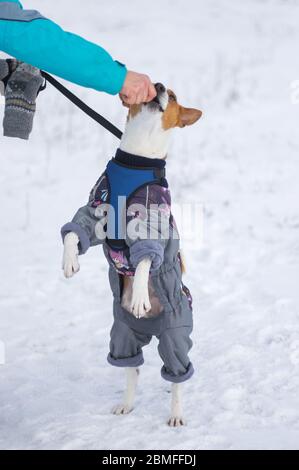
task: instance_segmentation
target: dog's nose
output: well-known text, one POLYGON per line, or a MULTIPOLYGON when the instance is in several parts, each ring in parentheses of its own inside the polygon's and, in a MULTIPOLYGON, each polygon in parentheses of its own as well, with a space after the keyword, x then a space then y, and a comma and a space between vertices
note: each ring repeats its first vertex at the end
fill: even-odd
POLYGON ((156 82, 155 87, 157 94, 162 93, 164 93, 166 91, 165 86, 161 83, 157 83, 156 82))

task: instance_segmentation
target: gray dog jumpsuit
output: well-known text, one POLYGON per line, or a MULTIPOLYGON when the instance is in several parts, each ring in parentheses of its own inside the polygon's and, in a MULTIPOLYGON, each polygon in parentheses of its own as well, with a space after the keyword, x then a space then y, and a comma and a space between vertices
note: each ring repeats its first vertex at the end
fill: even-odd
POLYGON ((164 379, 177 383, 185 381, 193 375, 194 370, 188 356, 192 343, 190 336, 193 324, 192 317, 192 299, 189 291, 182 282, 182 273, 179 249, 179 238, 177 228, 171 212, 171 198, 164 172, 165 160, 153 159, 133 155, 118 149, 116 155, 108 164, 106 170, 101 176, 92 190, 87 205, 80 208, 71 222, 63 226, 61 230, 63 240, 68 232, 75 232, 79 238, 79 254, 84 254, 90 246, 102 244, 104 253, 109 264, 109 280, 113 296, 113 309, 114 321, 111 331, 110 351, 108 355, 108 363, 120 367, 138 367, 144 363, 142 348, 151 341, 152 336, 156 336, 159 342, 158 350, 163 363, 161 374, 164 379), (161 312, 157 316, 137 319, 121 305, 123 276, 133 276, 137 266, 144 257, 151 258, 150 283, 162 308, 161 312), (112 192, 126 196, 123 217, 127 229, 124 238, 111 237, 111 226, 119 230, 111 222, 109 214, 115 204, 112 192), (149 169, 154 176, 148 179, 149 169), (131 182, 137 174, 135 185, 131 182))

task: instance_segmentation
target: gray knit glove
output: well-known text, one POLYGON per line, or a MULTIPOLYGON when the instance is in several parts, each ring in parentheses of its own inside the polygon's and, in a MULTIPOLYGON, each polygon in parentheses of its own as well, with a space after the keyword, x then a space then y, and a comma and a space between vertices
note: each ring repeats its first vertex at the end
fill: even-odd
POLYGON ((2 82, 3 84, 3 88, 0 89, 4 89, 4 80, 6 79, 9 73, 9 68, 8 64, 6 60, 1 59, 0 62, 0 82, 2 82))
POLYGON ((0 90, 1 94, 5 95, 5 89, 10 75, 15 71, 17 67, 20 63, 15 59, 0 59, 0 90))
POLYGON ((27 140, 32 130, 33 124, 33 120, 36 109, 36 98, 44 80, 41 75, 40 70, 25 63, 19 63, 15 71, 10 76, 6 84, 5 93, 5 110, 3 124, 4 136, 11 137, 16 137, 27 140))
POLYGON ((4 78, 5 80, 8 75, 9 71, 8 65, 6 60, 0 60, 0 96, 5 94, 4 93, 5 87, 4 82, 4 78))

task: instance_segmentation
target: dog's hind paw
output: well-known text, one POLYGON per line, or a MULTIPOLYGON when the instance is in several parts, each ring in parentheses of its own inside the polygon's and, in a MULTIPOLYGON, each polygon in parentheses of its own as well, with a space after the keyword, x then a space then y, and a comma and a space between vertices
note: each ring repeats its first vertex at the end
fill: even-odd
POLYGON ((112 413, 116 415, 122 415, 130 413, 133 409, 133 407, 129 405, 123 404, 118 404, 120 405, 116 405, 112 410, 112 413))
POLYGON ((179 427, 187 424, 184 418, 180 416, 171 416, 168 421, 167 424, 171 427, 179 427))

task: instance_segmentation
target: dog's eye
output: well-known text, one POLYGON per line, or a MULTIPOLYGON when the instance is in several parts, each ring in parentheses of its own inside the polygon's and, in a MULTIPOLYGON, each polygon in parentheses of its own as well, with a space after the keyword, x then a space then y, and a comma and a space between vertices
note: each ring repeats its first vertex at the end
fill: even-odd
POLYGON ((169 97, 169 101, 171 102, 175 102, 176 100, 176 98, 174 94, 170 94, 169 97))

